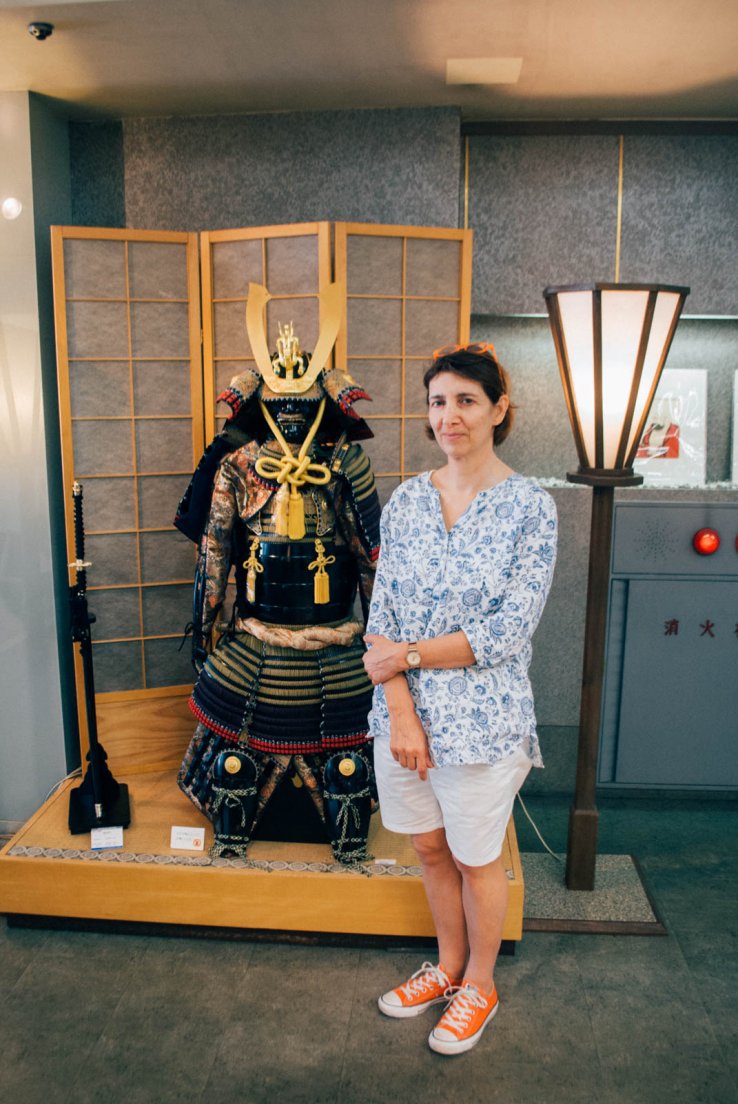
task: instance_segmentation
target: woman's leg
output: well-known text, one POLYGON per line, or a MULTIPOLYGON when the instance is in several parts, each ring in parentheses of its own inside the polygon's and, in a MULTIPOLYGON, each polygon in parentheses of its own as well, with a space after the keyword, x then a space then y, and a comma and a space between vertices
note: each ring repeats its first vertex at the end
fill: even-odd
POLYGON ((422 867, 424 887, 435 925, 439 949, 439 961, 452 981, 464 977, 469 948, 462 896, 462 874, 449 849, 444 829, 440 828, 432 831, 411 836, 422 867))
POLYGON ((494 969, 500 946, 505 915, 507 911, 509 884, 501 856, 492 862, 481 866, 469 866, 454 859, 462 881, 462 902, 469 948, 469 954, 464 978, 475 984, 484 995, 492 991, 494 969))

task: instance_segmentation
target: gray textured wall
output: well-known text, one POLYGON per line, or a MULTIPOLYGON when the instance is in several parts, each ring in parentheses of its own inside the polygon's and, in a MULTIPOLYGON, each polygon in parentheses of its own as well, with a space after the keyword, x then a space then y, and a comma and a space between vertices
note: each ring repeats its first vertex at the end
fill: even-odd
POLYGON ((121 228, 125 226, 123 126, 119 120, 96 123, 69 122, 69 137, 72 195, 72 225, 83 226, 121 228))
POLYGON ((456 109, 437 108, 217 117, 134 119, 123 122, 126 226, 191 231, 327 219, 436 226, 458 226, 458 177, 460 158, 460 115, 456 109))
POLYGON ((738 315, 738 267, 735 262, 738 239, 738 136, 629 137, 625 137, 621 279, 625 281, 656 281, 689 285, 693 289, 684 309, 688 314, 738 315))
MULTIPOLYGON (((473 311, 488 314, 542 313, 542 290, 547 285, 614 279, 619 158, 618 136, 577 135, 476 136, 469 139, 469 220, 476 233, 473 311)), ((693 288, 685 309, 689 314, 738 315, 738 276, 734 257, 738 233, 738 137, 732 136, 624 136, 620 280, 625 281, 675 283, 693 288)))
POLYGON ((473 296, 473 311, 486 314, 543 313, 542 293, 544 286, 614 278, 618 155, 617 136, 566 136, 482 136, 469 138, 469 225, 475 230, 473 296))

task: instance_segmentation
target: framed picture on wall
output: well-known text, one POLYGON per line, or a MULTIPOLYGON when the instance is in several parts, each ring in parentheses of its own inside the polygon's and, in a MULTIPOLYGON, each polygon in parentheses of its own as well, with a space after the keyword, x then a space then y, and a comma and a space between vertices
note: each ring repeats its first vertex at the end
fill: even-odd
POLYGON ((703 485, 706 478, 706 445, 707 371, 702 369, 664 369, 646 423, 646 427, 637 451, 634 470, 644 476, 645 485, 657 486, 672 485, 703 485))
POLYGON ((736 370, 734 376, 733 408, 732 427, 732 467, 731 480, 733 484, 738 484, 738 370, 736 370))

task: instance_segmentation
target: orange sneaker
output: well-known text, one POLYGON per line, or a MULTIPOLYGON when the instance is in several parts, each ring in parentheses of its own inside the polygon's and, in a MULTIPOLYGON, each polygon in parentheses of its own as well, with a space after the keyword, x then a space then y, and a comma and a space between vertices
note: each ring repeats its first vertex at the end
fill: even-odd
POLYGON ((426 961, 411 977, 406 983, 380 996, 378 1000, 379 1009, 386 1015, 395 1018, 407 1018, 419 1015, 436 1003, 447 1003, 459 982, 452 982, 440 964, 436 966, 426 961))
POLYGON ((436 1026, 430 1034, 428 1041, 431 1049, 444 1055, 455 1055, 469 1050, 475 1046, 486 1027, 495 1015, 499 1006, 495 987, 486 998, 473 983, 465 982, 454 994, 446 1010, 436 1026))

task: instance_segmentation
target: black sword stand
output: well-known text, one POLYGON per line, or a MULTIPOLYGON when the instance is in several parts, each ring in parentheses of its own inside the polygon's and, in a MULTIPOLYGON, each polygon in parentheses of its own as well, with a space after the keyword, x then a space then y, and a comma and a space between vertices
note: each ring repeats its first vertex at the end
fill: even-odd
POLYGON ((69 589, 72 637, 74 643, 79 643, 82 657, 89 750, 86 757, 88 766, 81 784, 70 791, 69 829, 72 834, 88 832, 95 828, 120 826, 126 828, 130 823, 130 805, 127 785, 116 781, 107 764, 107 754, 98 739, 92 653, 91 626, 96 618, 89 612, 86 595, 88 563, 84 561, 84 532, 81 484, 75 483, 73 488, 76 562, 69 566, 76 568, 76 582, 69 589))

